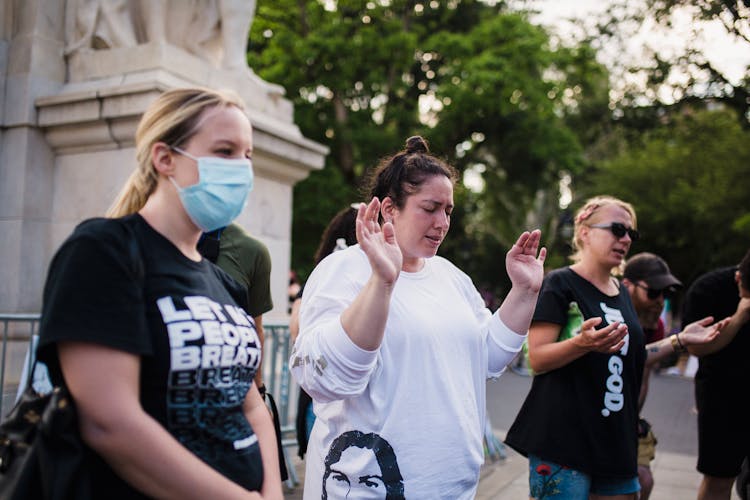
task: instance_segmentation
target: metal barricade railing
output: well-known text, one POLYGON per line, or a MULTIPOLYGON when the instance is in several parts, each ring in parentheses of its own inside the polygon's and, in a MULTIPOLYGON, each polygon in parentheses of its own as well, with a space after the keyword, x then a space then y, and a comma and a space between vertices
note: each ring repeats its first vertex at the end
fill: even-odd
POLYGON ((295 413, 289 407, 296 408, 298 388, 292 381, 288 362, 292 345, 290 339, 288 324, 274 323, 264 323, 263 328, 265 336, 263 350, 263 359, 262 363, 263 379, 269 393, 273 395, 277 405, 281 430, 281 435, 284 457, 289 474, 288 483, 290 487, 296 486, 298 481, 294 465, 289 455, 289 448, 297 447, 295 420, 295 413))
POLYGON ((32 313, 28 314, 0 314, 0 327, 2 331, 2 344, 0 358, 0 387, 2 387, 2 397, 0 397, 0 415, 4 416, 10 409, 16 398, 19 383, 28 378, 29 373, 24 373, 24 360, 29 350, 33 336, 38 332, 39 322, 39 314, 32 313))
POLYGON ((275 398, 279 407, 279 417, 282 425, 288 421, 288 404, 284 404, 289 401, 289 370, 288 366, 289 352, 289 334, 288 325, 280 324, 264 324, 263 328, 265 335, 263 350, 263 376, 267 389, 275 398))

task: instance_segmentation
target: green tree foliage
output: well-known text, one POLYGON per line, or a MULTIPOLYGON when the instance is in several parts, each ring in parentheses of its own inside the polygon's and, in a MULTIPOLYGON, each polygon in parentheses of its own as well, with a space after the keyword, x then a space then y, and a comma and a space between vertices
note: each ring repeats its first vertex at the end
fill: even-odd
MULTIPOLYGON (((462 169, 480 167, 484 171, 485 191, 477 196, 467 194, 468 210, 466 232, 472 237, 458 243, 473 249, 473 256, 485 254, 475 275, 486 276, 490 260, 495 265, 503 265, 501 257, 522 229, 541 228, 545 235, 545 244, 553 249, 563 246, 557 227, 559 211, 559 182, 561 174, 579 173, 586 164, 582 147, 595 141, 609 122, 607 72, 595 60, 595 54, 588 45, 550 50, 548 36, 541 28, 530 25, 521 14, 507 14, 487 19, 478 25, 460 42, 449 37, 431 39, 443 76, 436 86, 435 96, 452 104, 441 111, 438 122, 431 133, 443 143, 457 144, 451 161, 462 169)), ((554 253, 550 264, 562 263, 554 253)), ((466 262, 465 266, 471 269, 476 263, 466 262)))
POLYGON ((750 206, 748 202, 750 190, 750 133, 741 127, 733 110, 681 112, 659 127, 631 141, 621 154, 609 161, 602 162, 591 175, 582 178, 579 192, 582 198, 597 194, 611 194, 632 203, 636 210, 642 239, 633 246, 631 254, 641 251, 650 251, 665 257, 674 272, 686 285, 702 273, 713 268, 737 263, 750 246, 750 206))
POLYGON ((304 278, 311 268, 313 254, 326 224, 339 209, 361 199, 357 189, 365 169, 383 155, 398 149, 407 133, 418 125, 414 106, 407 97, 410 86, 402 80, 404 69, 412 65, 416 36, 409 28, 410 15, 396 16, 396 10, 372 1, 370 9, 364 1, 338 1, 335 10, 318 1, 279 0, 259 3, 251 35, 248 63, 263 78, 282 85, 295 106, 295 119, 306 136, 329 146, 332 150, 323 172, 316 172, 295 187, 294 196, 292 264, 304 278))
POLYGON ((259 3, 250 39, 249 64, 262 78, 283 85, 295 106, 295 120, 305 135, 332 148, 324 171, 315 173, 295 187, 292 266, 306 276, 319 237, 328 220, 342 207, 361 198, 356 192, 366 171, 385 155, 398 151, 408 135, 421 134, 430 140, 432 151, 462 170, 473 170, 484 178, 485 191, 471 192, 458 185, 451 234, 441 250, 478 281, 501 292, 505 251, 524 228, 542 227, 552 239, 557 215, 557 186, 561 173, 576 173, 584 167, 583 147, 600 135, 608 113, 607 73, 594 60, 594 51, 587 45, 570 48, 552 45, 546 32, 530 24, 523 14, 508 12, 501 3, 460 0, 434 2, 410 0, 351 0, 327 1, 278 0, 259 3))
POLYGON ((516 14, 490 17, 480 23, 470 32, 462 36, 432 36, 426 45, 434 51, 433 60, 440 64, 441 77, 434 87, 435 98, 450 103, 438 113, 439 120, 430 134, 440 143, 458 146, 450 154, 451 161, 462 170, 473 165, 483 165, 486 194, 482 199, 488 220, 485 229, 506 247, 511 245, 519 229, 534 221, 527 220, 538 192, 551 194, 550 198, 556 202, 556 183, 560 170, 576 171, 581 165, 581 149, 574 133, 567 128, 556 112, 555 89, 558 83, 553 75, 544 76, 553 66, 556 55, 547 49, 547 36, 542 30, 529 24, 516 14))

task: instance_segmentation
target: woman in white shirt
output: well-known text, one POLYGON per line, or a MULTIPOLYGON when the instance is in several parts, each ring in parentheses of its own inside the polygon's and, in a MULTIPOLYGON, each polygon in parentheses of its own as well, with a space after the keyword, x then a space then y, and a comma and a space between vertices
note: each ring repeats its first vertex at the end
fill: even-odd
POLYGON ((428 153, 427 145, 421 137, 408 138, 405 150, 383 160, 372 176, 371 203, 359 207, 356 225, 359 244, 330 255, 316 267, 306 284, 300 315, 301 329, 290 360, 294 377, 313 398, 317 418, 309 441, 304 498, 474 498, 483 457, 482 439, 485 416, 485 380, 500 374, 521 348, 542 282, 545 248, 539 249, 540 231, 524 232, 506 255, 506 268, 513 285, 501 307, 492 315, 469 277, 444 258, 435 256, 450 226, 456 170, 428 153))

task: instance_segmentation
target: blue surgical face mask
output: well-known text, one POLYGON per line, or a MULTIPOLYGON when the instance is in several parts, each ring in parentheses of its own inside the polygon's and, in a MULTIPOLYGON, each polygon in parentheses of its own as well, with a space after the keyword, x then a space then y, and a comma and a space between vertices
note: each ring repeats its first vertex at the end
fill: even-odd
POLYGON ((252 161, 246 158, 236 159, 230 159, 218 157, 201 157, 197 158, 179 148, 171 147, 177 152, 196 161, 198 166, 199 180, 196 184, 182 188, 177 184, 173 177, 169 177, 177 190, 184 208, 191 219, 202 231, 209 232, 229 225, 242 211, 246 203, 248 195, 253 186, 253 178, 252 161))

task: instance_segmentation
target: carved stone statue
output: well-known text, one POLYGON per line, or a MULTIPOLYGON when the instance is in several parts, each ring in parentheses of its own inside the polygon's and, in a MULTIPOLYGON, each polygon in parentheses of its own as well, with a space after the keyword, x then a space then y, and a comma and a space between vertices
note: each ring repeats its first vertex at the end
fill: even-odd
POLYGON ((137 44, 131 11, 132 3, 127 0, 70 0, 66 12, 66 55, 85 49, 95 50, 133 46, 137 44))
POLYGON ((180 47, 222 69, 235 70, 247 68, 245 53, 249 34, 256 7, 256 0, 69 0, 66 16, 66 54, 87 50, 97 50, 136 46, 140 43, 163 42, 180 47))

